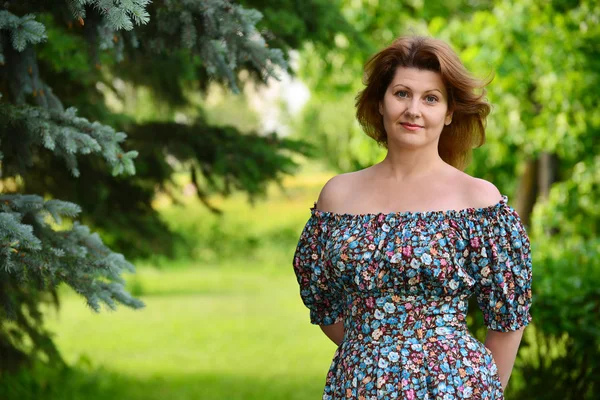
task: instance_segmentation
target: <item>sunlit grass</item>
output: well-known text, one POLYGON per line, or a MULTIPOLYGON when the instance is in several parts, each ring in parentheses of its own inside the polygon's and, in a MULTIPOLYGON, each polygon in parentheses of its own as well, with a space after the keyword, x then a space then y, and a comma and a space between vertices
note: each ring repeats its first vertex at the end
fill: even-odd
MULTIPOLYGON (((132 379, 150 380, 158 377, 164 382, 163 395, 173 399, 181 391, 195 395, 189 398, 245 399, 250 398, 318 398, 334 348, 317 328, 308 324, 308 314, 299 300, 297 286, 290 269, 278 275, 255 266, 231 267, 225 270, 209 269, 162 271, 142 269, 137 277, 145 295, 139 296, 146 304, 146 308, 141 310, 120 309, 116 312, 93 314, 78 296, 66 296, 59 318, 52 318, 50 326, 57 334, 56 341, 69 362, 74 363, 84 354, 95 365, 103 365, 110 371, 132 379), (267 389, 269 380, 277 383, 267 394, 256 391, 267 389), (223 385, 224 381, 234 384, 223 385)), ((155 398, 150 394, 145 394, 142 398, 155 398)))

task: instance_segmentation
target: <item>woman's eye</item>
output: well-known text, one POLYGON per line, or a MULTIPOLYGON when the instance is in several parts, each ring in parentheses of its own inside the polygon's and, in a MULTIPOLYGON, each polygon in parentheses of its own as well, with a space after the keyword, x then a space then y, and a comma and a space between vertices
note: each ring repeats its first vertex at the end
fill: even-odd
POLYGON ((432 95, 428 95, 427 97, 426 95, 426 101, 429 103, 434 103, 438 101, 437 97, 436 97, 432 95))
POLYGON ((408 97, 408 92, 404 90, 399 90, 401 91, 396 92, 396 96, 401 97, 401 98, 408 97))

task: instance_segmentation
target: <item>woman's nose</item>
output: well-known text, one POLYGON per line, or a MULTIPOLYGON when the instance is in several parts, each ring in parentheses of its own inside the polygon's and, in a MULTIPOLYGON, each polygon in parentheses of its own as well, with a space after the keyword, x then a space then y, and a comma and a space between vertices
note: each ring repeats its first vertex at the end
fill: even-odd
POLYGON ((415 117, 419 117, 421 113, 420 114, 419 101, 416 99, 412 99, 408 105, 406 112, 412 116, 415 117))

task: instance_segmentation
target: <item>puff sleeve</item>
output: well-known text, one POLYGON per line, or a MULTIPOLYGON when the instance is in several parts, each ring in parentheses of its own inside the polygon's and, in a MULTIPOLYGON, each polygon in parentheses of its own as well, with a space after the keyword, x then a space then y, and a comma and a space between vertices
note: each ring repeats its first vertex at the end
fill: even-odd
POLYGON ((484 322, 488 329, 503 332, 514 331, 529 324, 532 319, 530 312, 532 300, 532 265, 530 240, 517 212, 507 204, 507 197, 503 196, 502 201, 495 207, 487 209, 482 214, 478 214, 469 222, 470 228, 470 262, 471 272, 476 282, 474 287, 478 305, 483 313, 484 322))
POLYGON ((327 217, 318 214, 318 210, 313 209, 310 217, 302 230, 293 259, 294 270, 300 289, 300 295, 304 304, 310 311, 310 323, 317 325, 330 325, 343 320, 343 301, 340 291, 336 289, 327 274, 327 260, 324 253, 329 227, 327 217))

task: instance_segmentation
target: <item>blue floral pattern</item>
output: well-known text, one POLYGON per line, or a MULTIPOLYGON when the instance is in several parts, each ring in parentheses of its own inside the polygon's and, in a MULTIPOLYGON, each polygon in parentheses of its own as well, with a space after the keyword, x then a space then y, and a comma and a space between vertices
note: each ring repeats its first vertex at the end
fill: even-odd
POLYGON ((497 331, 514 331, 530 323, 532 265, 529 238, 518 214, 508 203, 507 195, 503 195, 500 201, 488 207, 441 211, 346 214, 318 210, 315 203, 298 242, 293 261, 302 301, 309 308, 311 324, 327 325, 343 321, 344 337, 335 354, 327 374, 323 399, 477 399, 496 400, 504 398, 496 364, 489 349, 471 335, 466 326, 468 299, 475 294, 487 328, 497 331))

